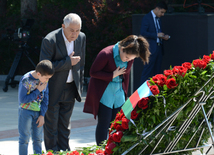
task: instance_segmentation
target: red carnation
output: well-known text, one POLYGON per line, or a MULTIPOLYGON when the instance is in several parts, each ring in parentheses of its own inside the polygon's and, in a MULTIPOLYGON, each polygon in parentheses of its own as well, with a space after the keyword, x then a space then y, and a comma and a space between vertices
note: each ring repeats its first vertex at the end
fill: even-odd
POLYGON ((182 64, 183 67, 189 69, 187 70, 191 69, 192 66, 190 62, 186 62, 182 64))
POLYGON ((114 152, 112 151, 116 146, 116 144, 114 143, 108 143, 110 144, 106 145, 105 150, 107 154, 112 154, 114 152))
POLYGON ((155 95, 159 94, 159 90, 157 85, 152 85, 154 86, 150 86, 150 89, 153 95, 155 95))
POLYGON ((133 120, 137 118, 139 114, 137 112, 135 108, 131 113, 131 119, 133 119, 133 120))
POLYGON ((171 78, 167 80, 166 84, 169 89, 175 88, 178 84, 176 84, 176 80, 173 78, 171 78))
POLYGON ((209 63, 210 60, 211 62, 211 60, 210 56, 206 55, 204 55, 202 61, 206 61, 204 62, 209 63))
MULTIPOLYGON (((102 150, 96 150, 95 154, 96 152, 96 154, 102 153, 104 155, 104 151, 102 150)), ((100 155, 101 155, 102 154, 100 154, 100 155)))
POLYGON ((152 79, 157 85, 158 82, 158 77, 154 76, 153 75, 152 79))
POLYGON ((172 70, 164 70, 164 75, 167 77, 172 77, 173 75, 173 74, 172 70))
POLYGON ((124 131, 124 130, 122 126, 122 124, 121 126, 120 124, 116 126, 116 131, 124 131))
POLYGON ((115 119, 115 120, 119 120, 120 114, 121 113, 117 113, 115 119))
POLYGON ((147 97, 148 98, 143 98, 139 101, 138 102, 137 104, 139 108, 144 109, 145 109, 149 106, 148 105, 149 98, 147 97))
POLYGON ((166 83, 167 77, 162 74, 158 74, 154 76, 153 75, 152 79, 157 85, 162 86, 166 83))
POLYGON ((128 129, 129 127, 129 119, 125 118, 122 118, 122 125, 123 129, 128 129))
POLYGON ((69 154, 71 155, 79 155, 79 152, 75 151, 74 151, 69 154))
POLYGON ((118 120, 115 120, 113 124, 114 129, 116 129, 118 125, 120 125, 118 122, 117 124, 118 120))
MULTIPOLYGON (((113 141, 113 134, 109 134, 108 143, 114 142, 113 141)), ((108 144, 107 143, 107 145, 108 145, 108 144)))
POLYGON ((123 132, 121 131, 117 131, 117 132, 113 134, 113 140, 116 142, 120 142, 123 135, 123 132))
POLYGON ((126 116, 124 114, 122 110, 121 112, 117 113, 116 118, 114 119, 121 120, 123 120, 121 119, 126 116))
POLYGON ((162 86, 166 83, 167 77, 162 74, 159 74, 158 76, 160 81, 158 85, 162 86))
POLYGON ((211 59, 214 60, 214 50, 213 53, 211 55, 211 59))
POLYGON ((173 70, 171 71, 173 71, 173 75, 175 76, 180 73, 179 72, 178 66, 174 66, 173 70))
POLYGON ((149 82, 151 80, 147 80, 146 82, 148 87, 150 87, 151 86, 149 82))
POLYGON ((179 66, 179 76, 180 74, 183 78, 184 77, 188 69, 182 66, 179 66))
POLYGON ((174 75, 180 75, 184 77, 187 71, 187 68, 186 68, 182 66, 174 66, 173 70, 172 70, 174 75))
POLYGON ((207 64, 206 62, 199 59, 195 59, 197 60, 193 60, 193 64, 195 68, 198 67, 201 69, 202 69, 206 68, 207 64))

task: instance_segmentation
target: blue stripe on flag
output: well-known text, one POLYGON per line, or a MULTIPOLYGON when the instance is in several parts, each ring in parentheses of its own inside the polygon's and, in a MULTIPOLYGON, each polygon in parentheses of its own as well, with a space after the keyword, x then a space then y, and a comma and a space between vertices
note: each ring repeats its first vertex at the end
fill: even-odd
POLYGON ((147 81, 145 81, 137 90, 141 100, 143 97, 147 97, 153 95, 150 89, 147 84, 147 81))

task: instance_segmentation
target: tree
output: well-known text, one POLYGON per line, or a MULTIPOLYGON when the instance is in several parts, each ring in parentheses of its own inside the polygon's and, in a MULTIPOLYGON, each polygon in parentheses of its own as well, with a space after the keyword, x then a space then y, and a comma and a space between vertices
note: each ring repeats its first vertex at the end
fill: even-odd
POLYGON ((7 5, 7 0, 0 0, 0 16, 2 17, 6 15, 7 5))
POLYGON ((32 18, 33 15, 37 13, 37 0, 21 0, 21 18, 32 18))

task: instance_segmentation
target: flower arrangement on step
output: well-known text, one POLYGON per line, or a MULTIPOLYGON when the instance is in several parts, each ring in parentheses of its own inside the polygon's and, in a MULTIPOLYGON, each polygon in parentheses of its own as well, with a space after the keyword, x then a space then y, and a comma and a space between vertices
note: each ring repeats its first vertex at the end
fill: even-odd
POLYGON ((52 153, 54 152, 51 150, 47 151, 47 153, 43 153, 42 155, 105 155, 104 152, 104 148, 100 146, 93 145, 93 146, 88 147, 76 148, 76 150, 72 151, 60 151, 56 153, 52 153))
MULTIPOLYGON (((189 114, 197 103, 193 100, 189 100, 198 97, 193 94, 202 87, 212 76, 214 69, 214 50, 212 54, 203 56, 203 58, 193 60, 192 63, 188 62, 184 62, 181 66, 177 66, 171 67, 162 74, 158 74, 152 77, 146 84, 151 92, 151 94, 146 97, 140 98, 133 109, 129 115, 125 114, 123 107, 120 112, 116 116, 110 127, 108 140, 104 141, 103 146, 97 146, 85 147, 78 151, 60 152, 59 155, 120 155, 129 149, 130 149, 131 150, 128 154, 146 154, 150 154, 154 147, 156 148, 153 154, 163 152, 166 148, 166 147, 174 138, 174 136, 180 132, 180 126, 189 118, 189 114), (179 108, 188 101, 190 101, 187 106, 180 111, 179 112, 170 127, 167 131, 160 131, 160 129, 153 133, 161 132, 162 133, 155 137, 154 134, 148 135, 148 133, 179 108), (162 135, 162 141, 156 146, 157 142, 161 137, 162 135), (139 145, 131 149, 136 143, 139 145), (142 139, 147 135, 147 139, 142 139), (147 148, 143 151, 141 150, 147 148)), ((202 112, 198 112, 198 113, 191 122, 174 147, 175 150, 184 149, 188 142, 188 147, 193 147, 202 145, 207 142, 210 135, 206 127, 200 128, 198 127, 204 118, 202 112), (198 134, 191 139, 192 136, 196 130, 203 134, 198 134), (203 139, 198 142, 199 138, 203 139)), ((209 92, 212 88, 214 84, 214 79, 212 79, 209 84, 204 87, 204 92, 209 92)), ((213 104, 212 100, 207 100, 206 102, 205 111, 209 111, 213 104)), ((185 154, 192 154, 193 150, 185 151, 185 154)), ((137 95, 133 95, 129 98, 139 98, 137 95)), ((52 155, 50 152, 45 155, 52 155)), ((179 154, 178 152, 173 154, 179 154)))
MULTIPOLYGON (((181 125, 188 119, 188 115, 197 103, 192 100, 182 111, 181 110, 174 121, 172 126, 166 131, 161 131, 160 135, 156 137, 152 133, 146 140, 142 138, 149 133, 153 129, 190 99, 194 97, 194 93, 208 81, 212 75, 214 70, 214 50, 212 55, 204 55, 202 59, 195 59, 192 63, 188 62, 183 63, 181 66, 175 66, 167 70, 164 70, 164 74, 158 74, 152 77, 147 83, 153 95, 141 99, 137 104, 131 113, 130 120, 124 115, 123 108, 117 115, 110 128, 109 135, 105 151, 106 154, 113 154, 120 155, 137 143, 138 145, 132 149, 128 154, 145 154, 150 154, 155 146, 156 148, 153 153, 160 153, 164 151, 168 145, 173 139, 176 134, 179 134, 181 125), (157 145, 156 145, 161 136, 163 136, 161 142, 157 145), (146 148, 143 152, 143 148, 146 148)), ((200 128, 199 133, 203 133, 201 138, 202 140, 197 144, 200 134, 197 134, 192 140, 191 137, 198 128, 199 124, 204 118, 202 112, 200 111, 191 122, 181 137, 174 148, 174 150, 182 150, 190 140, 192 141, 188 145, 189 148, 194 147, 197 145, 202 145, 207 142, 210 135, 207 129, 200 128)), ((214 86, 214 80, 210 80, 212 81, 204 88, 207 93, 214 86)), ((205 111, 209 110, 213 104, 212 100, 207 100, 206 104, 205 111)), ((184 153, 191 154, 195 150, 191 150, 184 153)))

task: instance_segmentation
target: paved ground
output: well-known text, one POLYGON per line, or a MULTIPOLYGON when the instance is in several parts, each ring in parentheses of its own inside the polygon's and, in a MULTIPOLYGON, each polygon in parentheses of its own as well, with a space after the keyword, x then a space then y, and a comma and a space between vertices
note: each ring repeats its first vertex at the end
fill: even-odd
MULTIPOLYGON (((17 98, 18 88, 13 88, 9 87, 7 92, 3 92, 2 88, 3 88, 4 81, 0 79, 0 155, 12 155, 10 154, 17 155, 18 153, 18 132, 17 128, 18 120, 18 107, 17 98)), ((77 102, 76 102, 71 120, 71 125, 72 123, 71 130, 70 143, 71 149, 75 149, 75 147, 81 147, 95 144, 94 131, 95 133, 96 122, 93 118, 93 115, 84 113, 82 112, 85 99, 86 92, 84 92, 81 103, 77 102)), ((32 143, 30 141, 29 150, 29 154, 33 153, 32 147, 32 143)), ((196 152, 192 154, 194 155, 198 155, 201 153, 197 152, 196 152)), ((214 151, 212 150, 209 155, 214 154, 214 151)), ((44 146, 44 142, 42 146, 44 151, 45 150, 44 146)))
MULTIPOLYGON (((17 98, 18 88, 12 88, 9 86, 7 92, 3 92, 2 88, 4 83, 0 80, 0 155, 11 155, 9 154, 17 155, 18 153, 18 128, 17 130, 18 124, 18 105, 17 98)), ((87 114, 82 112, 86 93, 84 93, 81 104, 80 102, 76 102, 71 120, 71 127, 70 146, 72 150, 76 147, 81 147, 89 145, 95 145, 95 140, 94 135, 96 124, 96 120, 94 120, 93 115, 87 114)), ((32 145, 31 141, 30 143, 29 148, 29 154, 33 154, 32 145)), ((45 150, 44 143, 43 145, 43 150, 45 150)))

